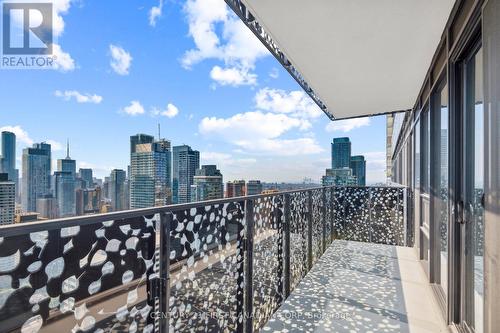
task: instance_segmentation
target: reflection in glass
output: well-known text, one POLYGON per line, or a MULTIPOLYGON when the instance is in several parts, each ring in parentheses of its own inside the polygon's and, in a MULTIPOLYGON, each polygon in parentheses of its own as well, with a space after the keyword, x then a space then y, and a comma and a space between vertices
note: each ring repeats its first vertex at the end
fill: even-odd
POLYGON ((483 274, 484 270, 483 263, 484 241, 484 210, 482 204, 482 198, 484 191, 484 167, 483 163, 484 159, 484 124, 483 103, 482 48, 476 55, 474 61, 475 74, 474 75, 475 84, 474 89, 474 153, 474 177, 472 199, 473 226, 472 239, 472 248, 474 252, 474 326, 477 332, 482 332, 483 322, 483 274))
POLYGON ((440 165, 439 180, 439 193, 440 197, 439 204, 439 220, 440 254, 440 282, 444 292, 447 294, 448 278, 448 194, 448 185, 449 181, 448 176, 448 153, 449 149, 448 140, 448 87, 446 84, 442 90, 440 96, 440 157, 439 161, 440 165))

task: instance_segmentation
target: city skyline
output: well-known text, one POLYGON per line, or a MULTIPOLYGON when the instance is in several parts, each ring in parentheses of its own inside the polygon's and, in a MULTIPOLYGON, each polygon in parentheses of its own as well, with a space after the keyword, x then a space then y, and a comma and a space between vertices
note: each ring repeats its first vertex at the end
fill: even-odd
POLYGON ((0 92, 0 130, 15 131, 19 139, 16 157, 20 158, 22 149, 36 142, 46 141, 52 143, 54 160, 65 158, 65 142, 69 137, 72 147, 72 156, 77 162, 77 169, 91 167, 97 177, 104 178, 114 169, 126 169, 128 162, 128 136, 137 133, 156 133, 157 124, 161 123, 163 135, 175 145, 188 144, 200 152, 201 164, 218 164, 228 179, 246 178, 267 181, 299 182, 306 177, 318 181, 322 172, 329 164, 329 144, 331 137, 345 135, 359 143, 353 154, 366 156, 372 174, 367 174, 367 184, 384 181, 385 141, 381 133, 385 133, 385 117, 368 118, 331 122, 260 43, 228 9, 223 0, 167 2, 152 26, 148 11, 158 3, 153 1, 142 6, 110 0, 105 2, 89 1, 73 4, 57 13, 64 25, 57 39, 66 60, 56 71, 2 71, 2 78, 10 84, 0 92), (113 13, 114 6, 120 6, 120 12, 131 20, 118 20, 113 13), (200 40, 214 41, 212 45, 201 45, 200 40), (30 98, 23 98, 26 89, 30 89, 30 98))

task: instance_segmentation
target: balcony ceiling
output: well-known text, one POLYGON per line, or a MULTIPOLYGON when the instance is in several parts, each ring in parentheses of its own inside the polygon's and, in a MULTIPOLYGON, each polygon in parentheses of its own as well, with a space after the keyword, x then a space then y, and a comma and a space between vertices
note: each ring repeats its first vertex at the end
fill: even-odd
POLYGON ((365 116, 411 109, 414 105, 435 51, 438 45, 455 0, 302 0, 241 0, 278 47, 286 56, 319 98, 326 105, 325 111, 330 117, 338 119, 365 116))

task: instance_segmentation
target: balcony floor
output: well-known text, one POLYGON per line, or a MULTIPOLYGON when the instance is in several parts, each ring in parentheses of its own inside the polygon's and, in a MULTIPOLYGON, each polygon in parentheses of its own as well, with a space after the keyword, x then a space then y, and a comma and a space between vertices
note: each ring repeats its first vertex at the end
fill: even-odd
POLYGON ((447 328, 440 314, 440 309, 433 296, 431 288, 413 249, 409 248, 358 242, 335 240, 268 323, 261 331, 284 332, 438 332, 448 332, 447 328))

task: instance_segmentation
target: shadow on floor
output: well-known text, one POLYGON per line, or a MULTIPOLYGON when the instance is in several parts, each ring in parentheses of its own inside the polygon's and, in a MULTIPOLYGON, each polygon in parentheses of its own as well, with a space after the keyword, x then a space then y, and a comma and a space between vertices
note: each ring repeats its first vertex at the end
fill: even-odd
POLYGON ((317 263, 264 328, 262 332, 368 332, 409 333, 409 328, 397 256, 396 247, 366 243, 341 241, 334 241, 317 263))

